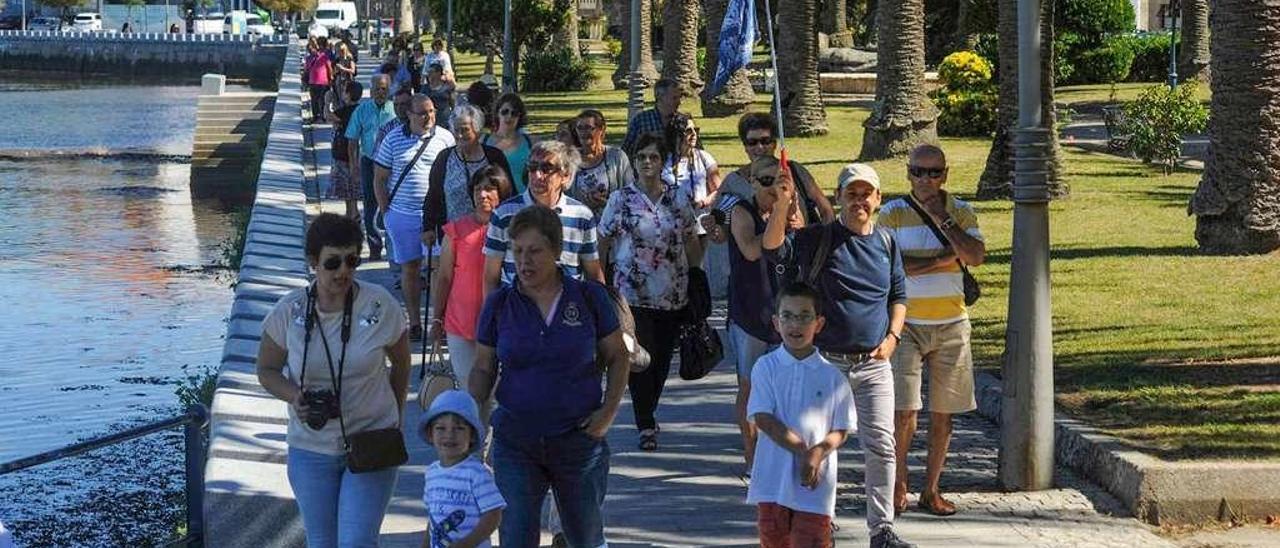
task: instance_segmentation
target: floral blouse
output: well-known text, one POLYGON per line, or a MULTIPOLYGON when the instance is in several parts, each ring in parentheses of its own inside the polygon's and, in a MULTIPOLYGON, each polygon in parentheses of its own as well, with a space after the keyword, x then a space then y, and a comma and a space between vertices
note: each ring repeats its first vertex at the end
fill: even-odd
POLYGON ((686 193, 669 184, 656 203, 634 182, 613 193, 603 211, 598 229, 600 237, 613 239, 609 258, 614 262, 612 283, 632 306, 662 310, 680 310, 687 304, 688 267, 685 244, 694 234, 696 224, 692 205, 686 193))

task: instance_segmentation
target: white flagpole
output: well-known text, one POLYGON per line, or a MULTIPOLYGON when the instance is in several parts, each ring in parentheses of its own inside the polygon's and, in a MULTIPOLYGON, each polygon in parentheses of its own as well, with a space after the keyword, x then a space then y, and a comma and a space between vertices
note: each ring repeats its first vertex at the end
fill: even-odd
POLYGON ((766 15, 766 26, 769 38, 770 48, 770 53, 773 75, 774 87, 773 91, 774 105, 778 126, 779 148, 785 150, 785 138, 784 123, 781 102, 781 91, 778 76, 776 40, 774 36, 773 23, 769 0, 761 0, 764 2, 766 15))

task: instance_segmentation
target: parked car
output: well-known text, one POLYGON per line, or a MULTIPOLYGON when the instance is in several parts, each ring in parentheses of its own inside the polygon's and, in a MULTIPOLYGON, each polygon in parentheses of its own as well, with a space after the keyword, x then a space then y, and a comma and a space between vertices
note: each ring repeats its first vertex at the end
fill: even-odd
POLYGON ((56 32, 62 30, 63 24, 59 17, 42 16, 29 19, 27 28, 30 30, 51 31, 56 32))
POLYGON ((102 17, 99 13, 87 13, 79 13, 75 16, 73 24, 73 30, 82 32, 103 31, 102 17))
POLYGON ((313 19, 312 32, 318 32, 317 27, 323 27, 326 35, 336 34, 332 31, 349 30, 357 21, 356 3, 349 1, 341 2, 326 2, 318 4, 313 19))
POLYGON ((275 30, 270 21, 264 21, 258 14, 248 14, 246 17, 246 26, 247 34, 261 37, 264 36, 274 36, 275 30))
POLYGON ((200 34, 219 34, 223 33, 224 25, 224 14, 220 12, 216 12, 203 15, 199 15, 194 18, 193 33, 200 34))

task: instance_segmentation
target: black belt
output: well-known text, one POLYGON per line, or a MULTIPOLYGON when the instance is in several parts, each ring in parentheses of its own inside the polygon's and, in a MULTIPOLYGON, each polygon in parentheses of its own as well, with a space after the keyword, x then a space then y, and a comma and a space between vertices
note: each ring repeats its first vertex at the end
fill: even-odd
POLYGON ((829 360, 843 363, 852 366, 868 362, 873 360, 872 356, 875 350, 868 351, 842 352, 821 352, 829 360))

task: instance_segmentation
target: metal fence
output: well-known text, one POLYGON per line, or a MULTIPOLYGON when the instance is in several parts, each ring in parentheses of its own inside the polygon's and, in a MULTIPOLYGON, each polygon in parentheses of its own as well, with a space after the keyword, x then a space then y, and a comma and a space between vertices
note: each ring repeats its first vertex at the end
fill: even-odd
POLYGON ((203 534, 203 511, 204 471, 207 449, 203 428, 208 422, 209 412, 205 405, 197 404, 188 408, 184 414, 133 428, 109 435, 80 442, 50 451, 0 464, 0 475, 6 474, 52 462, 121 443, 179 426, 184 428, 186 513, 187 523, 187 535, 169 545, 200 545, 203 534))
POLYGON ((0 30, 0 38, 65 40, 69 39, 80 40, 128 41, 135 42, 194 43, 236 43, 287 44, 291 35, 286 33, 269 36, 264 36, 241 34, 228 34, 206 33, 195 34, 187 33, 121 33, 113 31, 95 31, 91 32, 32 30, 0 30))

